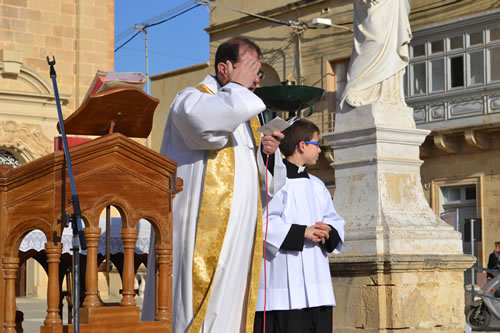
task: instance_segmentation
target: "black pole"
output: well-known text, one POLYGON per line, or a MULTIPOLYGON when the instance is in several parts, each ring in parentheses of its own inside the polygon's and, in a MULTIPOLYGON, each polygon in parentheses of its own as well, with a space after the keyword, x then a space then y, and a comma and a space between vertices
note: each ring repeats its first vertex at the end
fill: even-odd
POLYGON ((74 214, 71 219, 73 231, 72 244, 72 261, 73 271, 73 298, 72 296, 73 304, 73 333, 79 333, 80 305, 80 247, 78 235, 78 228, 76 224, 76 219, 74 214))
POLYGON ((73 256, 73 298, 73 333, 79 333, 80 295, 80 285, 79 281, 80 275, 80 263, 79 261, 80 249, 84 250, 87 248, 81 220, 81 212, 79 200, 76 190, 67 140, 64 125, 62 112, 56 78, 56 74, 54 66, 56 62, 54 56, 52 62, 47 55, 47 61, 50 67, 50 74, 53 84, 58 114, 60 128, 61 132, 66 163, 72 191, 72 196, 69 201, 73 206, 73 213, 71 218, 66 218, 67 222, 71 221, 73 232, 72 244, 73 256))

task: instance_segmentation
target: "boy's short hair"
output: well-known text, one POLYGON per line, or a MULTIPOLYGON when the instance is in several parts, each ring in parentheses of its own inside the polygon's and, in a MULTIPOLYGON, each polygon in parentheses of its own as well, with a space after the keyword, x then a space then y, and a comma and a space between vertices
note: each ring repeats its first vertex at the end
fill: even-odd
POLYGON ((300 119, 295 121, 292 125, 283 131, 284 137, 281 141, 279 147, 281 152, 287 157, 293 154, 297 146, 300 141, 307 141, 312 139, 314 132, 320 134, 320 130, 315 124, 310 121, 304 119, 300 119))
POLYGON ((496 241, 495 243, 495 247, 500 246, 500 241, 496 241))

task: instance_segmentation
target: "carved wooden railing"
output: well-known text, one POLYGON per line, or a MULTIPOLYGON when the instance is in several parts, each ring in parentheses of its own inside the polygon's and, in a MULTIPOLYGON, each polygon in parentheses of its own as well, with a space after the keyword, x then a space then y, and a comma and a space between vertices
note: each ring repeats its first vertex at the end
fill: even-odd
MULTIPOLYGON (((94 332, 97 327, 104 332, 169 332, 171 328, 172 302, 172 198, 180 188, 175 177, 176 166, 174 162, 118 133, 113 133, 74 147, 70 149, 76 186, 80 200, 87 244, 85 297, 81 309, 80 332, 94 332), (100 213, 109 205, 116 207, 122 218, 122 238, 124 246, 124 256, 122 282, 123 288, 120 303, 111 305, 102 303, 98 296, 97 248, 101 232, 99 225, 100 213), (156 322, 139 322, 139 309, 135 302, 134 279, 134 251, 137 234, 136 225, 141 218, 148 220, 156 232, 156 251, 157 265, 158 282, 157 290, 156 322)), ((56 152, 17 168, 0 167, 0 256, 1 260, 0 281, 0 324, 4 332, 15 332, 15 318, 16 306, 15 281, 19 263, 18 253, 20 243, 25 235, 35 229, 41 230, 47 238, 46 249, 48 267, 47 314, 40 332, 72 332, 72 325, 63 326, 59 313, 60 294, 59 267, 61 252, 62 213, 66 211, 71 214, 72 206, 66 204, 71 192, 62 152, 56 152)))

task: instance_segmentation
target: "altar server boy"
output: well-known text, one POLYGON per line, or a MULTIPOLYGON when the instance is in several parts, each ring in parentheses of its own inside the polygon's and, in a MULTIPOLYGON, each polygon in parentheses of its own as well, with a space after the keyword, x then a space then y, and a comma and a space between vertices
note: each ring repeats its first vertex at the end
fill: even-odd
MULTIPOLYGON (((283 132, 285 136, 279 147, 285 157, 283 161, 287 168, 287 177, 285 186, 270 199, 268 206, 268 230, 265 244, 266 256, 262 267, 253 333, 263 332, 264 306, 266 310, 266 333, 315 333, 332 332, 332 312, 335 302, 329 266, 328 253, 341 250, 344 237, 344 220, 337 214, 333 205, 331 195, 322 181, 305 170, 306 166, 315 165, 321 151, 319 145, 319 128, 310 121, 299 119, 283 132), (266 269, 266 285, 264 281, 264 264, 266 269)), ((264 231, 266 227, 266 214, 264 210, 264 231)))

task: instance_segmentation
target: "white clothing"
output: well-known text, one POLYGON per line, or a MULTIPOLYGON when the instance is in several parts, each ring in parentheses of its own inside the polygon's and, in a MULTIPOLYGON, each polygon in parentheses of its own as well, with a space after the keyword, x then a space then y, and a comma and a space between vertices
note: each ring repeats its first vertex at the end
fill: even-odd
MULTIPOLYGON (((207 76, 202 83, 216 94, 201 93, 197 88, 187 88, 177 95, 171 107, 163 138, 161 153, 177 162, 177 175, 184 180, 183 191, 177 194, 173 202, 173 333, 185 333, 193 318, 192 291, 192 266, 198 218, 202 192, 207 150, 220 149, 226 145, 229 135, 233 136, 235 159, 235 167, 232 205, 224 241, 222 247, 204 322, 201 332, 243 332, 246 313, 246 296, 248 273, 251 262, 257 214, 259 189, 258 184, 258 166, 261 177, 265 177, 265 169, 259 148, 256 161, 253 138, 246 122, 265 109, 263 102, 246 88, 232 82, 221 88, 214 76, 207 76)), ((149 274, 141 320, 154 320, 154 315, 154 274, 149 274)), ((276 157, 274 175, 282 174, 271 189, 281 187, 285 180, 285 169, 281 159, 276 157)), ((148 273, 154 266, 148 262, 148 273)), ((278 151, 275 156, 280 156, 278 151)))
POLYGON ((410 6, 408 0, 354 0, 354 39, 352 53, 347 76, 347 83, 340 102, 341 108, 345 100, 354 108, 378 101, 398 101, 404 103, 402 80, 402 72, 408 63, 409 59, 408 50, 408 45, 411 39, 411 30, 408 16, 410 11, 410 6), (381 83, 388 80, 396 81, 392 82, 381 83))
MULTIPOLYGON (((331 226, 336 229, 341 240, 334 251, 340 251, 344 238, 344 221, 335 211, 330 194, 322 181, 309 173, 309 178, 288 178, 285 185, 269 202, 269 218, 266 248, 266 259, 265 263, 267 274, 267 292, 266 311, 277 310, 293 310, 321 306, 334 306, 335 302, 327 253, 320 245, 306 239, 302 251, 279 250, 293 224, 310 226, 320 221, 331 226)), ((262 268, 257 305, 257 311, 264 311, 264 268, 262 268)), ((264 229, 266 221, 266 215, 264 211, 264 229)))

